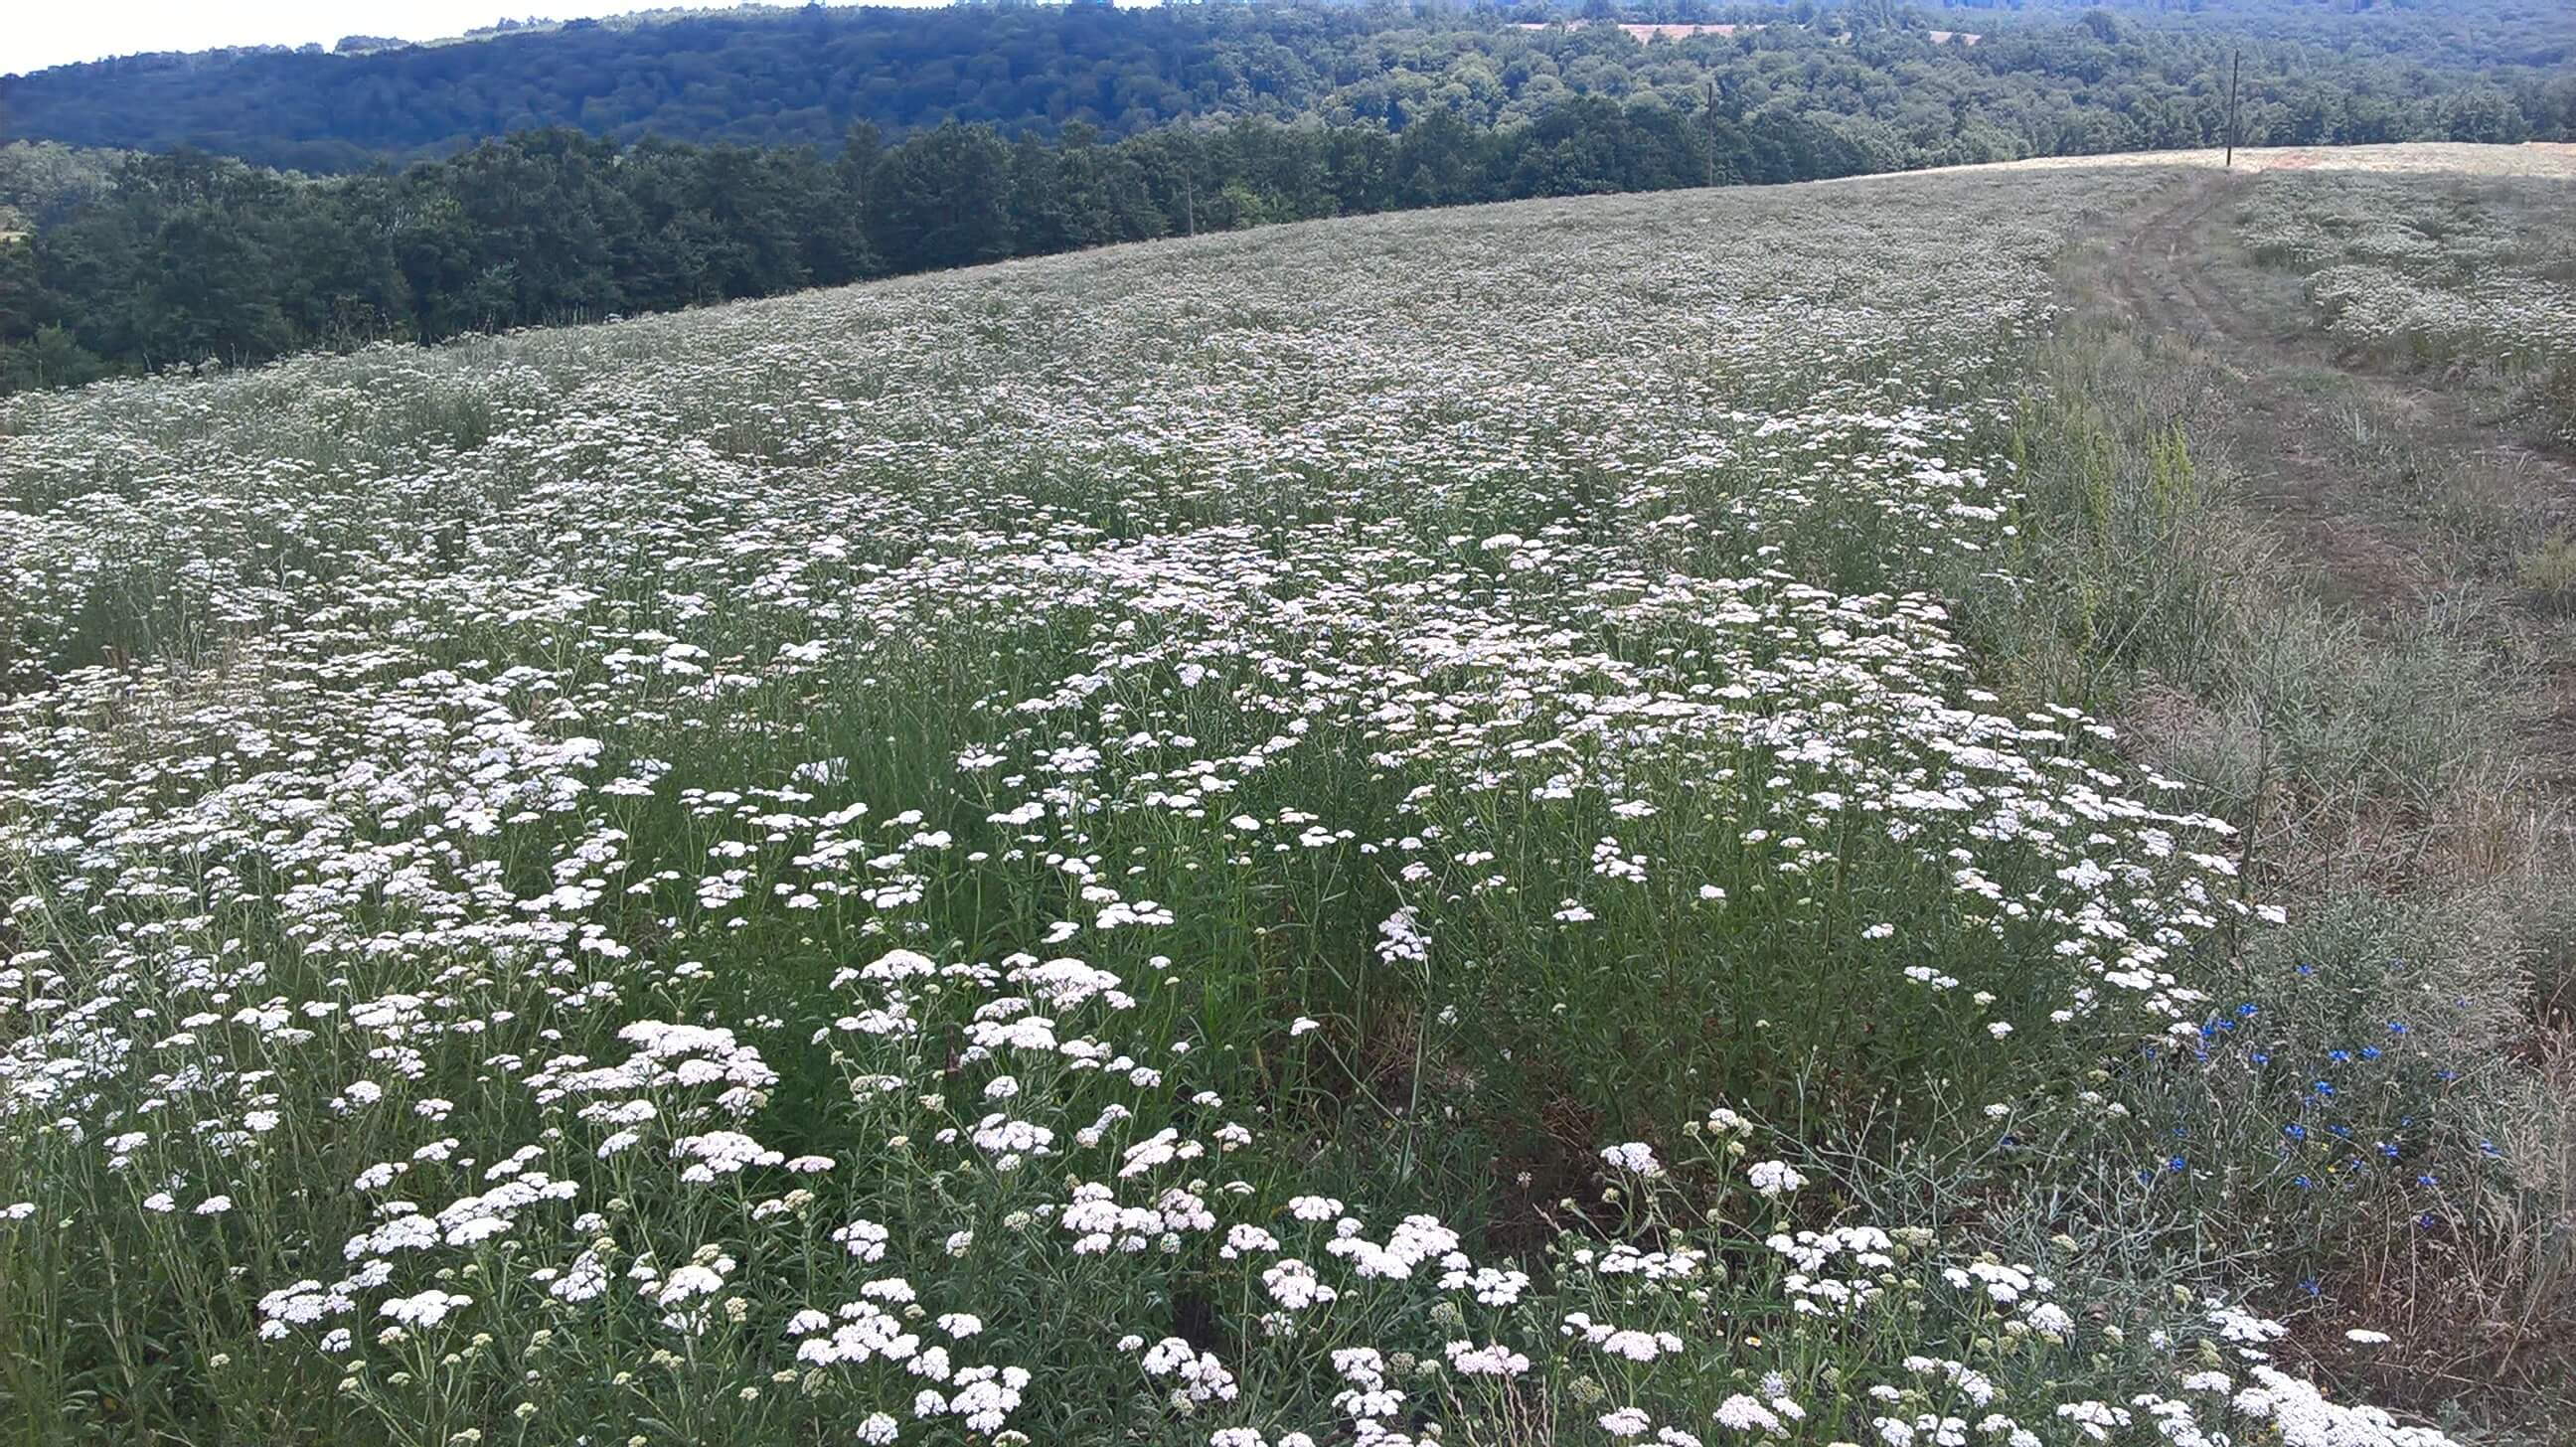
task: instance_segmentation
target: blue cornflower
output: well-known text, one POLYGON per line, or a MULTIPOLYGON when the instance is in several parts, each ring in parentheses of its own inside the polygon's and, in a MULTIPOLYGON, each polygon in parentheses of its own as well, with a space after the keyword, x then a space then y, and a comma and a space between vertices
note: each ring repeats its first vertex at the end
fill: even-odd
POLYGON ((2393 1161, 2399 1157, 2400 1152, 2398 1147, 2393 1143, 2382 1141, 2377 1143, 2376 1149, 2383 1158, 2393 1161))
POLYGON ((2348 1063, 2351 1058, 2349 1052, 2342 1049, 2334 1049, 2329 1051, 2329 1060, 2335 1063, 2348 1063))
POLYGON ((2393 1021, 2388 1023, 2387 1029, 2390 1034, 2402 1036, 2407 1033, 2407 1026, 2400 1022, 2393 1021))
POLYGON ((2166 1163, 2167 1170, 2174 1172, 2180 1172, 2187 1169, 2187 1158, 2178 1155, 2169 1158, 2166 1163))
POLYGON ((2312 1083, 2312 1092, 2321 1097, 2332 1097, 2336 1091, 2330 1082, 2323 1080, 2318 1080, 2312 1083))
POLYGON ((2302 1190, 2312 1189, 2313 1183, 2307 1175, 2303 1174, 2294 1177, 2292 1184, 2302 1190))
POLYGON ((2375 1060, 2381 1057, 2382 1052, 2378 1047, 2366 1046, 2360 1052, 2361 1058, 2367 1061, 2375 1060))
POLYGON ((2234 1013, 2240 1018, 2252 1018, 2257 1012, 2257 1006, 2250 1001, 2239 1005, 2234 1013))
POLYGON ((2305 1141, 2308 1133, 2303 1125, 2294 1122, 2288 1124, 2283 1127, 2284 1134, 2294 1141, 2305 1141))

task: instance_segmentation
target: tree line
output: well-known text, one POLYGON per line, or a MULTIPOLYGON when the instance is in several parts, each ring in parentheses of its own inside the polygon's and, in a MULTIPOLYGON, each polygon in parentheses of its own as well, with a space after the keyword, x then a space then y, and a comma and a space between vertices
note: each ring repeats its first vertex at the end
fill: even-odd
MULTIPOLYGON (((1850 116, 1773 107, 1744 111, 1712 86, 1698 108, 1575 97, 1521 124, 1484 130, 1437 106, 1400 128, 1288 126, 1246 118, 1212 129, 1177 127, 1112 142, 1075 122, 1050 139, 951 122, 887 145, 873 125, 855 125, 837 149, 618 142, 556 127, 485 141, 450 158, 330 180, 293 176, 192 150, 127 156, 104 178, 57 180, 51 200, 16 195, 37 214, 33 234, 0 242, 0 389, 56 385, 209 360, 245 364, 296 350, 602 318, 1072 249, 1305 219, 1511 199, 1822 178, 1891 168, 1869 128, 1850 116)), ((2213 138, 2224 117, 2205 107, 2155 144, 2195 144, 2213 138)), ((15 154, 76 174, 61 148, 15 148, 15 154)))
POLYGON ((97 193, 0 251, 0 383, 25 388, 206 360, 250 362, 301 348, 413 339, 686 306, 942 267, 1287 220, 1496 199, 1853 173, 1864 159, 1825 130, 1782 117, 1748 125, 1587 100, 1527 126, 1483 134, 1440 112, 1405 130, 1287 128, 1248 119, 1209 133, 1177 129, 1109 144, 1077 124, 1050 141, 950 123, 889 146, 863 124, 835 151, 650 142, 629 146, 557 127, 486 142, 448 159, 333 181, 299 178, 194 151, 128 156, 97 193))
POLYGON ((1483 129, 1527 123, 1565 99, 1657 100, 1687 110, 1711 87, 1745 111, 1781 104, 1872 123, 1872 143, 1904 164, 1931 164, 1963 146, 2012 155, 2165 143, 2172 113, 2199 106, 2234 47, 2247 43, 2246 106, 2256 124, 2302 144, 2411 138, 2473 111, 2490 138, 2565 137, 2576 124, 2565 0, 2124 0, 2090 11, 2044 0, 1986 8, 1913 8, 1887 0, 1778 4, 1699 0, 1307 3, 1146 7, 986 5, 698 13, 520 29, 452 43, 396 46, 352 37, 346 55, 269 49, 139 56, 0 78, 0 122, 7 137, 146 151, 188 146, 317 174, 441 157, 493 135, 563 125, 616 139, 830 147, 860 121, 892 139, 954 121, 1049 135, 1076 123, 1107 139, 1237 116, 1394 130, 1436 108, 1483 129), (1735 32, 1642 42, 1601 20, 1732 22, 1735 32))

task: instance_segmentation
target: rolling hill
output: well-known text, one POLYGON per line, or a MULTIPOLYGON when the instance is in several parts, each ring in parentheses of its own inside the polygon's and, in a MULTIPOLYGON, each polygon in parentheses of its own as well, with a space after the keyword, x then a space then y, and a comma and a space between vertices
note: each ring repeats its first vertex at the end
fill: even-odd
POLYGON ((2569 1073, 2561 789, 2523 767, 2554 734, 2547 682, 2503 660, 2566 658, 2564 506, 2507 455, 2496 417, 2547 407, 2576 347, 2564 276, 2565 152, 2484 147, 2273 156, 2232 175, 2195 156, 1447 208, 1146 242, 656 316, 0 398, 0 1424, 122 1440, 665 1444, 1126 1442, 1168 1447, 1469 1443, 2537 1445, 2568 1412, 2569 1073))
POLYGON ((1563 99, 1590 96, 1697 109, 1713 85, 1737 114, 1773 107, 1820 111, 1885 129, 1892 145, 1931 153, 1967 141, 1985 152, 1936 161, 2200 144, 2214 139, 2208 100, 2235 45, 2253 44, 2246 141, 2277 144, 2565 136, 2576 115, 2566 68, 2576 34, 2563 7, 2520 0, 2352 7, 2272 0, 2214 10, 2160 5, 1907 10, 1881 4, 1790 11, 1763 5, 1636 18, 1745 20, 1747 29, 1648 47, 1614 27, 1525 29, 1564 12, 1318 4, 1110 7, 809 8, 773 13, 669 13, 633 22, 515 30, 464 43, 366 48, 343 54, 263 50, 141 56, 0 78, 0 136, 147 151, 186 145, 267 165, 330 172, 436 156, 517 129, 564 125, 611 138, 833 147, 855 122, 895 135, 953 120, 1050 134, 1075 121, 1114 135, 1242 116, 1393 128, 1436 108, 1481 127, 1529 121, 1563 99), (1932 37, 1963 29, 1992 34, 1977 46, 1946 46, 1932 37))

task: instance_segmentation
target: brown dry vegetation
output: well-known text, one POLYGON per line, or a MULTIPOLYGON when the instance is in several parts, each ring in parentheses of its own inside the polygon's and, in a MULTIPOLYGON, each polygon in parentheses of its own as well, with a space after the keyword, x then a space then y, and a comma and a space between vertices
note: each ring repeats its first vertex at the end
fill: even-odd
POLYGON ((2325 1293, 2388 1325, 2401 1346, 2365 1359, 2331 1331, 2303 1343, 2321 1369, 2469 1428, 2556 1442, 2576 1398, 2576 910, 2568 902, 2576 763, 2576 634, 2555 579, 2575 575, 2576 462, 2525 425, 2534 375, 2455 358, 2437 367, 2330 335, 2298 272, 2260 262, 2241 234, 2257 187, 2272 207, 2330 206, 2355 178, 2256 179, 2265 171, 2334 169, 2399 175, 2426 226, 2474 218, 2500 254, 2542 254, 2566 215, 2576 154, 2559 148, 2402 147, 2340 153, 2239 153, 2244 174, 2188 176, 2075 252, 2065 275, 2071 322, 2054 345, 2052 406, 2069 435, 2097 437, 2099 456, 2040 455, 2037 468, 2079 498, 2101 493, 2098 532, 2055 561, 2087 613, 2006 647, 2032 688, 2092 693, 2121 713, 2132 750, 2230 801, 2258 885, 2310 920, 2370 920, 2373 939, 2405 939, 2424 986, 2479 998, 2494 1048, 2492 1137, 2511 1170, 2433 1216, 2352 1214, 2313 1260, 2325 1293))

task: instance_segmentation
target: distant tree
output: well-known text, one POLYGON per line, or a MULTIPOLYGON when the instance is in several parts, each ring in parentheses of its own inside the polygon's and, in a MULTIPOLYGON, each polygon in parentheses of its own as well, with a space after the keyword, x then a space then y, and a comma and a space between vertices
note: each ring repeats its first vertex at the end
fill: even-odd
POLYGON ((2481 86, 2452 94, 2441 106, 2443 129, 2448 139, 2484 143, 2519 143, 2531 138, 2531 128, 2524 113, 2511 94, 2496 86, 2481 86))
POLYGON ((0 392, 78 385, 106 375, 107 367, 100 359, 83 348, 66 328, 46 323, 18 342, 0 342, 0 392))
POLYGON ((0 241, 0 339, 30 337, 38 327, 49 320, 33 246, 23 238, 0 241))
MULTIPOLYGON (((2047 0, 1969 9, 1981 44, 1932 44, 1930 15, 1894 0, 1725 6, 1720 13, 1760 27, 1739 37, 1641 46, 1603 23, 1525 31, 1510 20, 1694 19, 1711 13, 1705 0, 1576 0, 1483 7, 1444 4, 1214 7, 806 7, 790 12, 681 13, 635 25, 514 29, 472 45, 382 45, 352 36, 335 56, 268 50, 97 63, 0 78, 0 107, 14 136, 158 151, 204 137, 251 161, 315 171, 359 171, 376 161, 438 159, 509 130, 571 125, 619 139, 831 148, 859 121, 893 140, 955 120, 1050 136, 1077 122, 1122 139, 1182 120, 1219 125, 1237 118, 1403 127, 1430 107, 1448 107, 1477 130, 1528 120, 1565 99, 1658 99, 1690 111, 1711 81, 1748 110, 1774 99, 1899 125, 1927 155, 1943 141, 1896 113, 1938 94, 1969 119, 2021 134, 2053 130, 2068 112, 2125 112, 2201 92, 2211 71, 2243 44, 2252 99, 2285 105, 2305 89, 2412 104, 2486 86, 2505 93, 2534 137, 2576 135, 2563 85, 2569 53, 2564 0, 2442 0, 2441 4, 2247 0, 2201 5, 2158 0, 2047 0)), ((2295 106, 2284 134, 2343 138, 2326 105, 2295 106)), ((2491 96, 2470 104, 2462 125, 2502 134, 2491 96)), ((1267 180, 1251 186, 1305 215, 1304 203, 1267 180)))
POLYGON ((239 218, 207 205, 190 205, 163 220, 147 249, 148 282, 144 292, 148 334, 156 340, 146 349, 146 361, 249 361, 274 355, 289 343, 292 333, 274 290, 274 275, 256 238, 239 218))
POLYGON ((1477 134, 1448 109, 1432 109, 1406 127, 1397 139, 1390 167, 1391 193, 1400 206, 1445 206, 1484 198, 1477 134))
POLYGON ((1010 150, 989 128, 951 123, 914 137, 886 152, 873 175, 867 233, 874 249, 894 270, 907 271, 975 264, 1011 255, 1010 150))
POLYGON ((1395 144, 1384 131, 1365 127, 1344 127, 1326 133, 1322 146, 1325 183, 1340 214, 1360 214, 1384 210, 1395 204, 1393 181, 1395 144))

